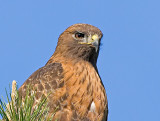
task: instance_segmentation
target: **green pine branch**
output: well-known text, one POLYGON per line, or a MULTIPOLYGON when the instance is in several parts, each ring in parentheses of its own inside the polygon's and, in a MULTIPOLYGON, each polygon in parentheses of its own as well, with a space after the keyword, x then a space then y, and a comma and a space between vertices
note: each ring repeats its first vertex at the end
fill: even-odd
POLYGON ((12 84, 12 91, 8 96, 7 90, 6 93, 8 103, 6 103, 0 99, 0 114, 2 118, 2 120, 0 118, 0 121, 47 121, 51 121, 54 115, 54 112, 52 116, 49 116, 48 114, 49 108, 47 106, 47 97, 44 98, 39 101, 39 103, 35 105, 34 103, 35 99, 35 93, 31 94, 30 91, 31 88, 28 88, 26 92, 26 96, 24 100, 19 96, 17 88, 16 81, 13 81, 12 84), (10 98, 11 100, 8 99, 10 98))

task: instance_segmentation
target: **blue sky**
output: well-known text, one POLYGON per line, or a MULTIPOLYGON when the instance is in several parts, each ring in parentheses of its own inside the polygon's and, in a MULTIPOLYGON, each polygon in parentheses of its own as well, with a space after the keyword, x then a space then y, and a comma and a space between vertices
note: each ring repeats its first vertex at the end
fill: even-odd
POLYGON ((109 116, 108 121, 160 121, 160 44, 160 0, 79 0, 49 0, 45 1, 39 0, 30 0, 24 1, 16 0, 12 1, 4 0, 0 0, 0 84, 1 82, 0 91, 0 96, 5 96, 5 90, 13 80, 17 81, 20 87, 26 79, 36 70, 44 65, 53 53, 55 49, 58 37, 66 28, 75 23, 86 23, 94 25, 101 29, 104 35, 102 40, 102 44, 97 64, 99 71, 107 92, 109 105, 109 116))

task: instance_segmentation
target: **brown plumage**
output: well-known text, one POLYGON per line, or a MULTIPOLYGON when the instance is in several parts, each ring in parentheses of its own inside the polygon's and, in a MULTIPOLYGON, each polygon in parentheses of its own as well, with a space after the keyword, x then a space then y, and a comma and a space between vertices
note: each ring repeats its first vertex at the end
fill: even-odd
POLYGON ((20 88, 19 91, 24 99, 25 95, 26 85, 31 84, 36 90, 36 98, 35 103, 39 101, 42 96, 43 95, 47 96, 49 92, 48 100, 49 112, 51 115, 55 110, 58 105, 59 107, 55 115, 53 120, 57 119, 60 121, 107 121, 108 109, 106 93, 100 77, 98 71, 96 64, 99 51, 99 46, 102 35, 102 32, 97 28, 91 25, 85 24, 75 24, 66 29, 59 37, 57 46, 55 51, 45 66, 39 69, 30 76, 20 88))

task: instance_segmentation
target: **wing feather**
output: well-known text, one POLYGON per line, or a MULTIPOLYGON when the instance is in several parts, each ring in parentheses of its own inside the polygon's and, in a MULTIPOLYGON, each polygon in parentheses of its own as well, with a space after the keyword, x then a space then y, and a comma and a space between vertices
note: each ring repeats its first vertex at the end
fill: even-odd
POLYGON ((42 95, 46 96, 47 95, 51 92, 52 93, 59 88, 62 88, 64 86, 63 75, 62 76, 63 70, 62 65, 59 63, 53 63, 49 64, 39 69, 32 74, 24 83, 20 88, 19 91, 19 95, 23 97, 21 98, 24 98, 26 94, 27 86, 28 88, 27 84, 28 85, 32 88, 32 90, 36 91, 36 101, 41 100, 39 99, 43 96, 42 95))

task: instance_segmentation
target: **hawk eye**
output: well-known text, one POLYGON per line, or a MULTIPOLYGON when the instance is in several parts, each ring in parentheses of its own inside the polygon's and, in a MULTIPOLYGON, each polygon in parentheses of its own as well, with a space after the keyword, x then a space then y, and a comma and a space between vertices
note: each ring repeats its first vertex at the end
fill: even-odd
POLYGON ((75 32, 75 37, 80 39, 84 38, 85 34, 77 32, 76 34, 75 32))

